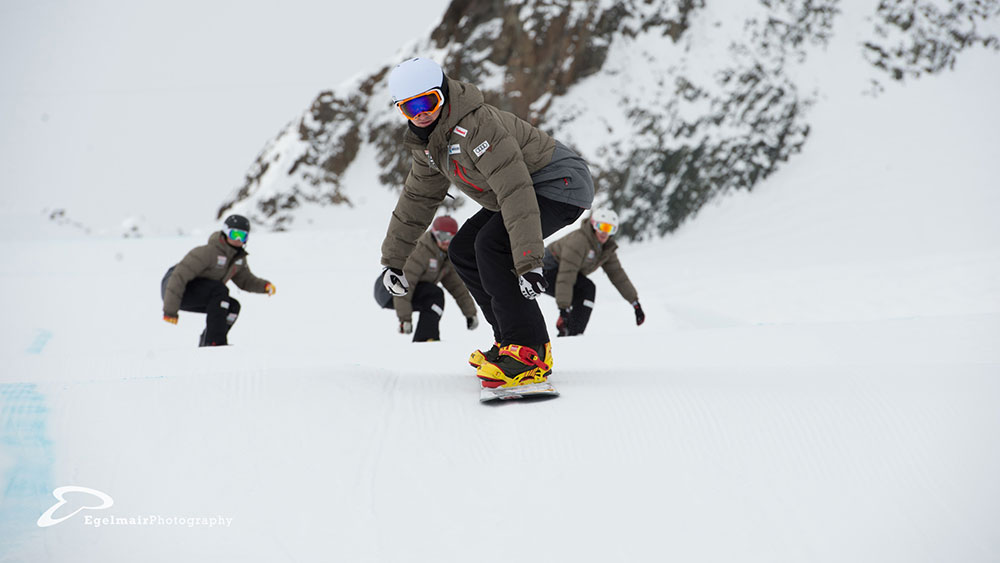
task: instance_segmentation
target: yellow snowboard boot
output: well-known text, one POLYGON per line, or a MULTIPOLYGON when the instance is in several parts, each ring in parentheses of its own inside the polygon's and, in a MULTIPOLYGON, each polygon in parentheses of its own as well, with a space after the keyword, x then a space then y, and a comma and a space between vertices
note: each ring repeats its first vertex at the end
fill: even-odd
POLYGON ((479 368, 486 360, 497 360, 500 347, 500 343, 495 343, 488 351, 484 352, 478 349, 471 354, 469 358, 469 364, 475 368, 479 368))
POLYGON ((547 367, 542 373, 542 380, 548 377, 552 372, 553 365, 553 361, 551 347, 551 342, 546 342, 544 347, 545 355, 544 362, 547 367))
POLYGON ((483 387, 495 388, 500 387, 513 387, 544 382, 551 371, 548 364, 543 361, 535 350, 526 346, 511 344, 500 348, 497 359, 493 361, 486 359, 478 368, 477 375, 482 381, 483 387))

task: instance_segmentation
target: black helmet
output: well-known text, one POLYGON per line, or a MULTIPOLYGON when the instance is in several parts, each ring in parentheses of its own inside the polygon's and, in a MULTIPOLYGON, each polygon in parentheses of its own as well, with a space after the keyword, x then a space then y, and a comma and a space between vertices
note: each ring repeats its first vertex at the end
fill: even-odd
POLYGON ((225 219, 224 223, 228 228, 250 231, 250 222, 245 216, 235 214, 229 216, 225 219))

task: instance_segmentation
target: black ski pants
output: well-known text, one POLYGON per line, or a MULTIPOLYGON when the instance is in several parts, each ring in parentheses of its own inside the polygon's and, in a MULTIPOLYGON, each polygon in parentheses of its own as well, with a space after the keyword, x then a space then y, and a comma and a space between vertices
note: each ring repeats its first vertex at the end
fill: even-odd
MULTIPOLYGON (((229 295, 229 288, 220 281, 203 278, 195 278, 186 285, 179 310, 206 314, 206 327, 199 344, 201 346, 216 346, 228 344, 228 333, 237 319, 240 311, 240 303, 229 295)), ((161 286, 161 299, 165 291, 166 283, 172 271, 168 271, 161 286)))
MULTIPOLYGON (((417 322, 413 335, 413 342, 425 342, 431 340, 440 340, 439 325, 445 302, 444 293, 439 285, 428 282, 420 282, 411 290, 413 295, 411 304, 413 311, 419 313, 417 322)), ((391 298, 383 308, 388 309, 394 309, 391 298)))
MULTIPOLYGON (((517 344, 539 348, 549 341, 542 314, 536 301, 527 299, 521 294, 518 277, 515 273, 510 240, 501 213, 482 209, 464 223, 450 243, 449 258, 480 308, 484 317, 493 329, 495 341, 502 345, 517 344)), ((547 237, 579 218, 584 209, 574 205, 537 197, 543 237, 547 237)))
MULTIPOLYGON (((582 334, 587 327, 593 309, 596 292, 596 285, 585 275, 578 273, 573 288, 573 298, 571 304, 572 309, 569 316, 567 329, 569 336, 582 334)), ((548 286, 545 293, 554 297, 558 268, 550 268, 543 271, 548 286)))

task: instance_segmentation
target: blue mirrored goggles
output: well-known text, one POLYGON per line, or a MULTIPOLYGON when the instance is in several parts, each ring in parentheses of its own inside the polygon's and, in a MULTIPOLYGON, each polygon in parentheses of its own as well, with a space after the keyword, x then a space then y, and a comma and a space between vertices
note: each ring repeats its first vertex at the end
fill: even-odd
POLYGON ((227 234, 228 238, 235 241, 246 242, 250 233, 246 230, 231 228, 227 230, 227 234))
POLYGON ((443 92, 436 88, 431 90, 406 99, 396 103, 396 105, 404 116, 411 120, 423 113, 433 112, 440 108, 443 103, 443 92))

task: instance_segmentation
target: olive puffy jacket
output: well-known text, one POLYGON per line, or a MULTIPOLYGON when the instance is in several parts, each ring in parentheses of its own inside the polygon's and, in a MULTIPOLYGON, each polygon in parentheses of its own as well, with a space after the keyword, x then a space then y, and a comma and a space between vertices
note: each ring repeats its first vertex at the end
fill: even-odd
MULTIPOLYGON (((544 253, 539 211, 532 176, 552 162, 557 142, 549 135, 516 116, 485 103, 482 93, 474 85, 448 79, 449 97, 436 126, 425 143, 407 128, 403 145, 412 152, 411 168, 392 216, 382 248, 382 265, 402 269, 416 242, 433 220, 436 211, 453 185, 485 209, 501 212, 511 243, 515 272, 521 274, 541 266, 544 253)), ((593 197, 593 186, 587 174, 586 182, 565 181, 566 201, 581 200, 580 207, 588 207, 593 197), (582 194, 574 198, 574 191, 582 194)))
POLYGON ((177 316, 181 301, 188 282, 196 278, 202 278, 219 281, 224 284, 231 280, 240 288, 246 291, 265 294, 268 281, 257 277, 251 272, 247 260, 248 254, 244 248, 237 248, 230 245, 225 241, 225 235, 219 230, 210 236, 207 244, 193 249, 177 264, 173 267, 163 294, 163 314, 169 316, 177 316))
MULTIPOLYGON (((424 282, 435 284, 441 283, 456 301, 465 317, 476 317, 476 307, 471 295, 452 265, 447 254, 438 247, 432 233, 428 231, 418 239, 416 247, 405 264, 403 271, 412 289, 417 283, 424 282)), ((413 309, 412 305, 413 291, 404 296, 393 298, 394 308, 400 321, 411 321, 413 309)))
POLYGON ((586 218, 579 229, 552 243, 546 248, 545 269, 558 268, 555 291, 557 306, 561 309, 569 308, 573 301, 573 290, 578 274, 589 275, 601 267, 624 299, 631 303, 638 301, 638 295, 622 266, 616 254, 618 246, 613 237, 609 238, 603 245, 597 240, 595 231, 586 218))

